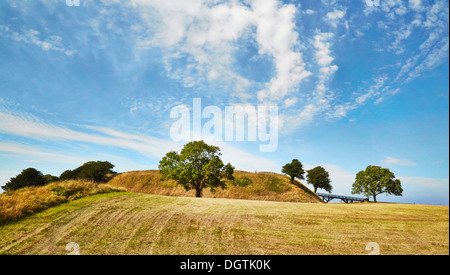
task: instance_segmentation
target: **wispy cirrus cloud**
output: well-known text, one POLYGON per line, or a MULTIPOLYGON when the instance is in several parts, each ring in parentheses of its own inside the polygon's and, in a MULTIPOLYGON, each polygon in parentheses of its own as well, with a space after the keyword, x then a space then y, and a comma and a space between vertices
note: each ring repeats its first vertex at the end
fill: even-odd
MULTIPOLYGON (((438 0, 433 3, 416 0, 411 0, 408 4, 400 0, 380 1, 380 6, 366 6, 364 15, 369 16, 376 14, 385 18, 377 22, 378 28, 383 29, 385 34, 379 36, 378 41, 383 41, 384 46, 375 49, 380 52, 394 53, 399 58, 393 58, 390 65, 386 65, 381 68, 376 68, 375 73, 372 77, 372 85, 367 85, 370 81, 365 80, 366 86, 357 87, 357 91, 353 91, 353 95, 347 98, 344 103, 335 104, 331 103, 331 108, 326 111, 329 118, 343 118, 350 112, 368 103, 379 104, 389 98, 401 92, 403 85, 418 78, 427 72, 431 71, 448 62, 448 51, 449 47, 448 32, 448 5, 446 1, 438 0), (418 45, 412 48, 411 45, 418 45), (422 37, 427 38, 422 41, 422 37)), ((356 27, 357 37, 362 37, 370 27, 356 27)))
POLYGON ((84 132, 71 129, 46 123, 31 115, 16 115, 0 112, 0 133, 3 133, 28 138, 40 141, 73 141, 108 146, 118 147, 133 150, 151 158, 159 157, 174 148, 174 144, 170 141, 142 135, 131 135, 103 127, 86 127, 84 132), (95 130, 95 132, 88 133, 89 129, 95 130))
POLYGON ((42 35, 39 31, 32 29, 25 30, 20 32, 12 30, 9 26, 0 25, 0 34, 8 38, 16 41, 25 43, 39 47, 45 51, 55 51, 60 52, 68 56, 73 55, 74 51, 68 49, 63 45, 62 38, 56 35, 51 35, 46 38, 41 38, 42 35))
POLYGON ((36 147, 15 142, 7 141, 6 142, 2 141, 0 144, 0 153, 10 154, 13 156, 19 156, 30 159, 34 160, 38 160, 42 162, 65 163, 76 165, 88 161, 82 157, 72 156, 65 154, 49 152, 41 148, 36 147))
MULTIPOLYGON (((20 115, 0 112, 0 133, 16 136, 16 137, 25 138, 45 144, 70 142, 72 144, 100 145, 100 146, 121 148, 130 151, 139 153, 151 159, 161 159, 167 152, 181 149, 182 144, 168 140, 140 134, 132 134, 118 130, 106 127, 92 126, 77 126, 80 130, 75 130, 60 126, 47 123, 31 115, 23 114, 20 115)), ((213 144, 219 145, 222 150, 224 160, 232 162, 238 169, 244 169, 252 171, 273 171, 278 169, 279 164, 269 159, 235 148, 229 144, 223 142, 207 141, 213 144)), ((5 140, 0 143, 0 152, 25 157, 29 157, 52 162, 75 163, 81 163, 87 159, 67 154, 49 152, 41 148, 12 141, 5 140)))
MULTIPOLYGON (((449 29, 448 2, 438 0, 433 5, 429 6, 425 9, 421 1, 415 1, 409 2, 413 10, 420 11, 412 22, 403 28, 406 34, 399 33, 399 37, 404 36, 406 38, 412 35, 413 26, 418 30, 425 30, 427 34, 425 39, 419 46, 416 53, 410 56, 403 62, 395 79, 396 83, 406 83, 411 81, 420 76, 425 72, 430 71, 448 61, 449 41, 448 35, 449 29)), ((401 47, 403 52, 405 46, 397 42, 399 38, 393 44, 394 49, 401 47)))
POLYGON ((388 156, 382 163, 382 165, 386 165, 387 166, 391 165, 406 166, 417 166, 417 163, 414 162, 408 159, 402 159, 391 157, 388 156))

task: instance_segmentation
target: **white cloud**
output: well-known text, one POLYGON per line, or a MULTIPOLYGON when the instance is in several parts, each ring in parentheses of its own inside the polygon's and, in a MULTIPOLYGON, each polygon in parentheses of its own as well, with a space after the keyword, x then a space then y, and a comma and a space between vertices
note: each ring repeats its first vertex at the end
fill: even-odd
POLYGON ((317 49, 316 54, 317 63, 323 67, 326 66, 330 65, 334 58, 330 56, 330 43, 326 41, 333 37, 333 33, 320 33, 315 36, 313 46, 317 49))
POLYGON ((421 23, 420 19, 416 19, 411 23, 407 25, 402 26, 400 30, 399 31, 395 31, 392 33, 395 37, 395 40, 389 48, 389 49, 394 51, 397 55, 401 54, 405 52, 405 45, 401 43, 412 35, 412 31, 413 33, 413 28, 421 24, 421 23))
POLYGON ((267 88, 257 93, 259 101, 272 100, 282 100, 297 85, 304 79, 310 76, 311 72, 307 71, 301 53, 294 51, 294 47, 298 44, 298 34, 295 30, 295 24, 294 22, 296 10, 294 5, 286 5, 280 6, 278 2, 273 0, 265 0, 263 1, 252 1, 252 7, 255 14, 257 30, 256 39, 259 45, 259 50, 260 54, 267 54, 273 57, 277 74, 269 83, 267 88))
POLYGON ((429 28, 442 27, 448 26, 448 20, 449 18, 448 13, 449 5, 448 1, 444 0, 437 0, 431 7, 427 7, 426 21, 424 22, 424 26, 429 28))
POLYGON ((248 89, 250 81, 232 71, 233 57, 237 40, 247 33, 252 23, 253 18, 252 13, 248 8, 234 1, 215 5, 207 1, 197 0, 176 1, 178 0, 156 1, 130 0, 131 6, 137 9, 146 24, 147 32, 141 34, 137 42, 137 49, 146 50, 150 47, 159 47, 164 49, 164 59, 169 76, 175 79, 180 79, 185 87, 192 87, 206 81, 221 80, 223 84, 228 83, 234 90, 241 91, 248 89))
MULTIPOLYGON (((128 133, 105 127, 89 126, 80 126, 85 130, 89 130, 95 133, 90 133, 72 130, 67 128, 48 124, 43 122, 32 116, 18 116, 2 112, 0 112, 0 133, 4 133, 36 140, 44 142, 49 141, 53 142, 58 141, 80 142, 104 146, 117 147, 138 152, 150 158, 159 159, 163 157, 167 152, 181 149, 182 144, 168 140, 161 139, 145 135, 128 133)), ((222 142, 207 141, 220 146, 225 161, 230 162, 238 169, 253 171, 272 171, 279 166, 276 162, 244 151, 233 147, 229 144, 222 142)), ((0 152, 8 153, 26 157, 32 157, 41 160, 54 162, 73 163, 81 163, 86 160, 81 157, 74 157, 59 153, 50 153, 38 148, 13 142, 2 141, 0 144, 0 152)), ((125 163, 130 167, 130 162, 125 162, 121 159, 121 163, 125 163)))
POLYGON ((76 131, 63 127, 47 124, 30 115, 26 115, 18 116, 6 113, 0 112, 0 132, 29 138, 44 141, 75 141, 101 145, 119 147, 133 150, 141 153, 146 156, 154 158, 159 157, 174 148, 174 144, 161 139, 142 135, 132 135, 106 128, 98 127, 89 127, 99 133, 94 134, 76 131), (101 134, 106 134, 106 136, 101 134))
POLYGON ((331 55, 331 45, 330 40, 335 36, 331 33, 318 33, 314 38, 313 45, 315 49, 315 53, 316 61, 319 66, 318 82, 310 104, 306 105, 300 114, 300 123, 302 124, 313 120, 316 114, 326 111, 331 107, 331 103, 334 96, 334 92, 327 88, 328 83, 338 69, 338 65, 331 65, 334 59, 331 55))
POLYGON ((133 114, 139 110, 140 110, 144 108, 144 105, 140 102, 133 102, 129 108, 130 115, 131 114, 133 114))
POLYGON ((306 106, 305 107, 299 116, 301 120, 305 122, 313 120, 314 117, 317 111, 318 112, 320 110, 318 107, 313 104, 310 104, 306 106))
POLYGON ((381 95, 381 96, 373 103, 378 104, 382 102, 387 98, 395 95, 399 93, 400 92, 400 88, 392 88, 388 86, 383 89, 381 95))
POLYGON ((293 98, 289 98, 284 101, 284 106, 287 108, 294 105, 296 102, 297 104, 298 98, 294 97, 293 98))
POLYGON ((356 98, 352 101, 346 102, 346 103, 333 106, 333 110, 332 110, 327 113, 328 117, 333 118, 338 118, 345 117, 349 111, 354 110, 366 103, 370 99, 381 95, 381 99, 379 98, 375 103, 380 103, 384 98, 388 96, 399 92, 397 89, 391 90, 390 87, 384 87, 387 80, 388 80, 387 76, 379 76, 374 78, 374 84, 367 88, 363 93, 359 93, 355 94, 356 98))
POLYGON ((45 150, 31 146, 26 145, 14 142, 0 142, 0 152, 7 153, 27 158, 39 159, 39 161, 44 161, 57 163, 61 163, 78 164, 87 161, 86 159, 80 157, 70 156, 66 154, 55 153, 45 152, 45 150))
POLYGON ((422 6, 422 0, 409 0, 409 6, 413 9, 417 11, 421 11, 423 7, 422 6))
POLYGON ((188 86, 192 86, 206 80, 211 81, 220 80, 224 83, 232 83, 233 92, 243 93, 253 84, 249 80, 233 71, 234 55, 239 39, 255 40, 261 55, 267 55, 273 58, 276 74, 270 81, 266 82, 266 88, 258 92, 259 101, 272 100, 282 100, 298 83, 311 74, 305 68, 301 53, 293 49, 299 44, 294 22, 296 10, 295 5, 284 5, 276 0, 260 0, 248 1, 248 6, 235 1, 227 1, 219 3, 213 3, 201 0, 177 1, 179 0, 154 1, 132 0, 132 6, 138 9, 142 17, 149 27, 149 32, 141 35, 138 44, 140 49, 145 49, 151 46, 163 47, 168 52, 165 58, 167 71, 174 78, 185 79, 189 77, 188 86), (188 66, 177 62, 182 59, 188 59, 188 66))
POLYGON ((409 188, 415 187, 417 188, 418 187, 422 189, 426 192, 430 192, 441 191, 447 194, 448 196, 449 183, 449 179, 439 179, 435 178, 419 177, 412 177, 401 176, 397 177, 401 180, 403 186, 409 188))
POLYGON ((355 101, 356 104, 355 107, 359 106, 364 103, 369 99, 380 94, 380 91, 385 84, 388 78, 386 76, 382 76, 374 79, 375 84, 370 87, 366 92, 358 96, 355 101))
POLYGON ((342 18, 346 15, 346 11, 344 10, 340 10, 336 9, 332 12, 330 12, 326 14, 326 22, 332 26, 332 27, 336 28, 337 26, 340 22, 342 18))
POLYGON ((417 164, 407 159, 401 159, 390 157, 388 156, 382 163, 382 165, 388 166, 392 165, 405 166, 417 166, 417 164))
POLYGON ((321 66, 320 70, 320 74, 321 84, 323 84, 327 80, 338 70, 338 66, 331 64, 334 59, 331 55, 331 51, 330 49, 331 45, 329 41, 334 35, 331 33, 318 33, 314 38, 313 44, 316 49, 316 57, 317 63, 321 66))
POLYGON ((418 177, 398 176, 397 178, 401 181, 402 187, 404 191, 402 200, 411 203, 411 202, 418 203, 426 204, 449 205, 449 179, 443 179, 424 177, 418 177))
POLYGON ((421 53, 410 57, 403 63, 399 72, 396 77, 395 82, 409 82, 416 78, 421 76, 425 72, 432 70, 444 63, 448 59, 449 47, 449 40, 448 36, 441 37, 442 34, 440 30, 438 30, 430 33, 426 41, 421 44, 419 48, 421 53))
POLYGON ((439 66, 448 60, 448 51, 449 47, 448 30, 449 19, 448 14, 448 2, 439 0, 432 5, 426 6, 421 1, 411 0, 409 5, 416 8, 418 12, 425 10, 426 16, 423 18, 423 12, 417 14, 410 24, 402 26, 399 31, 394 31, 395 40, 391 47, 398 53, 404 52, 405 46, 401 42, 407 38, 415 36, 412 32, 414 27, 426 32, 428 36, 426 40, 422 42, 418 48, 418 53, 410 56, 400 65, 400 70, 395 79, 395 82, 400 83, 409 82, 420 76, 425 72, 432 70, 439 66))
POLYGON ((40 38, 41 35, 39 31, 33 29, 29 29, 23 32, 19 32, 13 31, 9 26, 0 25, 0 34, 4 33, 3 34, 7 37, 15 40, 19 42, 22 42, 34 45, 39 47, 45 51, 57 51, 69 56, 73 55, 73 51, 66 49, 62 43, 62 39, 60 36, 52 35, 44 39, 40 38))
POLYGON ((429 71, 433 69, 447 61, 448 61, 449 51, 449 41, 448 37, 439 43, 440 45, 432 50, 432 52, 427 55, 424 60, 409 73, 406 82, 408 82, 415 78, 420 76, 424 72, 429 71))

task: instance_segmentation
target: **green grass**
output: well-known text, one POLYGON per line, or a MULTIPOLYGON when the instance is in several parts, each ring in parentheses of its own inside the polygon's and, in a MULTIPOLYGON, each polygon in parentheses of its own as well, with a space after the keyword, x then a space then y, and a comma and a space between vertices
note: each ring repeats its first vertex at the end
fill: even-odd
POLYGON ((65 203, 0 227, 0 254, 68 254, 64 247, 71 242, 79 243, 81 254, 181 254, 185 255, 218 254, 234 255, 273 254, 367 254, 366 245, 371 241, 379 244, 381 254, 449 254, 449 207, 435 206, 375 203, 363 204, 323 204, 255 201, 227 199, 176 197, 121 192, 96 195, 65 203))

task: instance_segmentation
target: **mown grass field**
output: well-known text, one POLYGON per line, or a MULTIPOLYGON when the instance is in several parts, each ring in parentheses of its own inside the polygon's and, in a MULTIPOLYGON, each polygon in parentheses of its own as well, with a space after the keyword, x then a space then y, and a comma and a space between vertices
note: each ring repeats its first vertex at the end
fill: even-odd
POLYGON ((381 254, 449 254, 449 207, 434 206, 375 203, 358 204, 324 204, 279 202, 210 198, 174 197, 123 192, 96 195, 62 204, 12 223, 0 226, 0 254, 68 254, 65 248, 68 243, 75 242, 79 244, 81 254, 187 254, 191 255, 206 254, 246 255, 259 254, 367 254, 366 244, 373 241, 379 244, 381 254))

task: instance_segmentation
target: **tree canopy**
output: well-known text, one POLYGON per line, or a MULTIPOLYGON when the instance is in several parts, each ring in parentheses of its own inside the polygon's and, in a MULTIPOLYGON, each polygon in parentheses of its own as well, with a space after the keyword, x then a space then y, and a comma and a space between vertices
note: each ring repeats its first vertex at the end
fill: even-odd
POLYGON ((46 179, 44 177, 42 173, 34 168, 28 168, 23 170, 20 174, 15 177, 11 178, 10 181, 5 184, 2 188, 5 191, 11 191, 26 187, 33 186, 42 186, 47 184, 48 183, 46 179))
POLYGON ((114 167, 114 165, 107 161, 89 161, 74 170, 67 170, 62 173, 59 180, 82 179, 87 179, 92 180, 96 182, 101 182, 105 181, 105 176, 109 174, 116 174, 112 170, 114 167))
POLYGON ((376 196, 383 193, 398 196, 402 196, 403 191, 400 180, 396 179, 394 174, 389 169, 378 166, 368 166, 365 171, 360 171, 356 176, 355 181, 352 186, 352 194, 363 194, 368 197, 373 196, 375 202, 377 201, 376 196))
POLYGON ((209 187, 213 191, 220 186, 223 189, 227 188, 224 179, 233 180, 234 167, 229 163, 225 166, 220 157, 221 155, 219 147, 209 145, 202 141, 193 141, 185 145, 179 155, 176 151, 169 152, 160 160, 158 168, 163 178, 175 180, 179 184, 183 186, 187 190, 196 189, 196 197, 202 197, 202 189, 209 187))
POLYGON ((290 178, 291 183, 294 183, 294 179, 296 178, 300 179, 298 180, 304 179, 304 175, 305 171, 304 171, 302 163, 297 159, 293 159, 292 162, 287 164, 282 167, 282 173, 283 173, 289 176, 290 178))
POLYGON ((51 183, 54 182, 59 181, 59 178, 55 176, 48 174, 47 174, 43 176, 47 183, 51 183))
POLYGON ((314 189, 314 193, 316 193, 318 188, 326 190, 327 192, 331 192, 332 188, 330 179, 329 174, 323 167, 319 166, 307 171, 307 181, 308 183, 313 185, 314 189))

